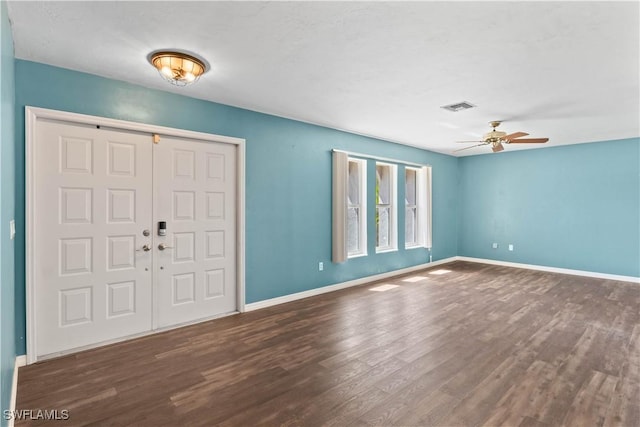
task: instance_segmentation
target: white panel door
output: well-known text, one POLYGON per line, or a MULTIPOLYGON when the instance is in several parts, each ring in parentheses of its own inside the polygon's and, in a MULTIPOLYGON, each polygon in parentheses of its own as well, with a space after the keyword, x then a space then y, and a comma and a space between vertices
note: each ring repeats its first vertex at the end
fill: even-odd
POLYGON ((36 128, 35 157, 35 194, 33 212, 35 259, 34 264, 36 339, 37 356, 45 355, 94 344, 150 330, 152 326, 151 262, 153 251, 141 250, 144 244, 151 246, 151 237, 143 237, 143 229, 152 229, 152 141, 150 135, 102 129, 92 126, 40 120, 36 128))
POLYGON ((236 146, 229 144, 208 142, 163 136, 159 144, 154 146, 154 231, 157 235, 158 222, 166 221, 166 237, 156 237, 154 248, 155 254, 154 286, 157 296, 157 328, 174 325, 236 311, 236 146), (163 244, 168 247, 163 250, 158 248, 163 244))

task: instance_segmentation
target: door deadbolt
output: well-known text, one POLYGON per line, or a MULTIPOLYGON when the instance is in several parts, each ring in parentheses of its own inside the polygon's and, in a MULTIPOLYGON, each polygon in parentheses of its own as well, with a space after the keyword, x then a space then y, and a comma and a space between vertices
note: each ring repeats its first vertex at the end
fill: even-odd
POLYGON ((142 236, 148 237, 151 233, 149 229, 144 229, 146 230, 143 230, 142 234, 144 235, 142 236))

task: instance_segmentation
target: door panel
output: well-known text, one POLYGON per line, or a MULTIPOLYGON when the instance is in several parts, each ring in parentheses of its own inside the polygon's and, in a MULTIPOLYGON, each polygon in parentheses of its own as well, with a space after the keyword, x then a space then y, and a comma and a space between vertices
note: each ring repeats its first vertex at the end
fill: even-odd
POLYGON ((236 147, 232 145, 169 137, 162 137, 160 143, 154 146, 154 223, 157 230, 158 221, 167 221, 167 236, 157 236, 154 248, 157 253, 154 283, 157 291, 157 327, 164 327, 231 312, 236 310, 236 160, 236 147), (157 248, 161 243, 167 246, 163 251, 157 248))
POLYGON ((35 240, 35 307, 37 331, 36 342, 38 355, 46 355, 151 330, 151 267, 152 253, 139 250, 143 245, 151 243, 151 237, 144 237, 142 231, 152 226, 152 145, 150 136, 69 123, 41 120, 36 129, 34 230, 35 240))

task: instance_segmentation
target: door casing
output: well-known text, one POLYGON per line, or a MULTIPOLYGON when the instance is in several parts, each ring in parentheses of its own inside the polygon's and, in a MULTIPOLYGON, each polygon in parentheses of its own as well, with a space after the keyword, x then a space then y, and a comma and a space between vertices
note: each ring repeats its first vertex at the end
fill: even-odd
MULTIPOLYGON (((37 335, 35 305, 36 286, 34 282, 35 274, 35 249, 37 230, 35 218, 35 159, 37 147, 36 142, 36 128, 39 120, 47 119, 89 125, 109 127, 121 130, 148 133, 150 138, 153 134, 171 136, 203 141, 232 144, 237 147, 236 166, 236 228, 236 306, 238 312, 245 312, 245 139, 146 124, 55 110, 25 106, 25 140, 26 152, 25 163, 26 172, 25 205, 26 298, 27 360, 28 364, 38 361, 36 343, 37 335)), ((186 324, 180 324, 114 340, 71 350, 72 352, 104 345, 113 342, 123 341, 134 337, 147 335, 183 326, 186 324)), ((192 323, 197 323, 207 319, 201 319, 192 323)))

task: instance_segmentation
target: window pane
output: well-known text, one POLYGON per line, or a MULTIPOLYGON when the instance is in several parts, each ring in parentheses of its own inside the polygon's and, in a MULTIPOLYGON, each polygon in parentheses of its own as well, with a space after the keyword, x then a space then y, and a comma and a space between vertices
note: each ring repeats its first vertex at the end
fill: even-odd
POLYGON ((356 253, 360 251, 359 242, 360 241, 359 236, 360 225, 359 224, 360 219, 359 216, 359 208, 348 208, 347 217, 347 249, 348 253, 356 253))
POLYGON ((377 204, 390 204, 391 194, 390 171, 390 167, 386 165, 376 165, 376 172, 377 188, 376 186, 377 194, 377 204))
POLYGON ((416 210, 415 206, 410 208, 406 208, 405 227, 405 244, 408 245, 417 244, 416 214, 416 210))
POLYGON ((377 207, 377 246, 382 248, 390 246, 390 207, 377 207))
POLYGON ((405 192, 406 204, 411 205, 416 205, 416 171, 411 169, 405 169, 405 192))
POLYGON ((350 161, 348 171, 348 201, 350 205, 359 204, 360 200, 359 195, 360 175, 359 164, 356 162, 350 161))

